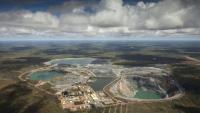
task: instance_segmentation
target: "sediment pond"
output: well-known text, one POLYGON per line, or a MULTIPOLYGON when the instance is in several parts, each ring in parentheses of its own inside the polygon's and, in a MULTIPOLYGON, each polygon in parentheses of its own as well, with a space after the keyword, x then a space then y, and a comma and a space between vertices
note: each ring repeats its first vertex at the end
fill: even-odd
POLYGON ((95 62, 95 58, 65 58, 63 59, 57 59, 49 61, 48 63, 53 64, 65 64, 74 65, 75 64, 84 65, 92 63, 94 60, 95 62))
POLYGON ((57 71, 51 70, 47 70, 45 71, 40 71, 32 73, 29 77, 31 80, 49 80, 55 77, 59 76, 63 76, 64 74, 64 72, 57 71))
POLYGON ((115 79, 114 77, 98 77, 93 79, 95 79, 95 81, 89 84, 95 91, 99 91, 103 90, 104 87, 115 79))

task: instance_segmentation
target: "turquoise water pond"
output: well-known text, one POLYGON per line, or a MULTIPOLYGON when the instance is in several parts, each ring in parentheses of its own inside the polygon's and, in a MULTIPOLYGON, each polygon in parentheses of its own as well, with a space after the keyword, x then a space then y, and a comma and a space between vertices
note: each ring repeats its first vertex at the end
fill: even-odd
POLYGON ((31 80, 49 80, 55 77, 59 76, 63 76, 65 74, 62 72, 56 71, 50 70, 52 71, 40 71, 32 73, 29 77, 31 80))
POLYGON ((161 99, 161 96, 155 92, 151 91, 145 91, 140 88, 139 87, 138 91, 134 97, 134 98, 143 99, 161 99))

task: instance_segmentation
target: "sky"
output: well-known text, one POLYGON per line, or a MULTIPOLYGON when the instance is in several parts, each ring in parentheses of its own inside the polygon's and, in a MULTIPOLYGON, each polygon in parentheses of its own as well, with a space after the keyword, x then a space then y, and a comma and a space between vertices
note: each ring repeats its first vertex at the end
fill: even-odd
POLYGON ((69 38, 73 39, 74 38, 79 39, 90 38, 105 39, 109 37, 118 39, 127 38, 136 38, 153 37, 160 38, 177 37, 200 38, 200 0, 0 0, 0 39, 9 39, 13 38, 18 39, 30 39, 69 38))

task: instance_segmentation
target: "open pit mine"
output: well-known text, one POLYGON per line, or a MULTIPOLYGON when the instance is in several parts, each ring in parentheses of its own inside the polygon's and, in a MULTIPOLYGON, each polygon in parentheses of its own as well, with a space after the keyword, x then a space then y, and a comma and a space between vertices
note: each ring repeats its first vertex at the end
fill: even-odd
POLYGON ((178 98, 184 94, 182 89, 176 81, 171 78, 170 74, 170 70, 164 65, 158 65, 154 67, 126 67, 117 65, 113 65, 110 61, 104 59, 86 58, 67 58, 63 59, 57 59, 45 62, 43 67, 33 70, 19 76, 21 80, 30 82, 30 84, 43 91, 49 94, 56 96, 60 102, 63 108, 70 111, 77 111, 91 109, 94 107, 104 107, 111 106, 115 105, 119 103, 138 102, 144 102, 165 101, 174 99, 178 98), (46 89, 43 86, 47 85, 52 89, 46 89))

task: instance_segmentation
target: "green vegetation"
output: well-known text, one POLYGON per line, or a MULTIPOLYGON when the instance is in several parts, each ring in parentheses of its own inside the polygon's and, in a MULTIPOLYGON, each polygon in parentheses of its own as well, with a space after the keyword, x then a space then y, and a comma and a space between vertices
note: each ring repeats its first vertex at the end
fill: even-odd
POLYGON ((0 112, 5 113, 61 113, 63 112, 61 107, 55 97, 49 96, 46 94, 28 86, 27 85, 26 83, 20 82, 16 82, 18 83, 7 85, 0 89, 0 109, 1 107, 0 112))

